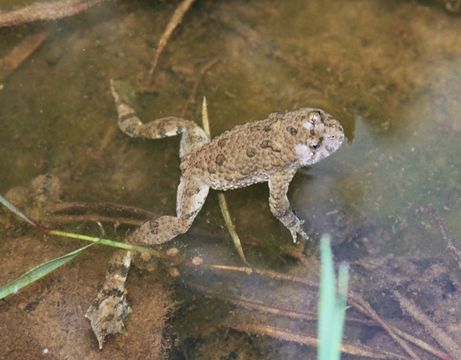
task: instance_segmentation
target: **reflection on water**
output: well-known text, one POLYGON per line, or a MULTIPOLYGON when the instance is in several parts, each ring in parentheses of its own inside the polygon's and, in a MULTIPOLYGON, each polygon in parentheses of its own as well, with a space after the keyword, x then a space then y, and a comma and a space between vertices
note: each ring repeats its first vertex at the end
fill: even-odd
MULTIPOLYGON (((338 258, 353 261, 366 257, 403 256, 446 256, 446 244, 424 209, 431 203, 440 214, 454 239, 461 239, 460 165, 461 97, 461 18, 449 15, 432 2, 347 1, 331 0, 318 2, 297 0, 288 2, 198 2, 187 15, 162 58, 153 91, 142 91, 140 79, 146 70, 155 44, 176 4, 139 2, 109 3, 78 17, 52 23, 1 30, 0 55, 5 56, 21 38, 47 27, 52 32, 45 44, 13 74, 1 80, 0 101, 0 192, 25 184, 41 173, 52 173, 62 178, 65 200, 100 202, 106 201, 139 206, 161 214, 174 213, 176 188, 179 179, 178 138, 152 142, 131 140, 116 130, 116 114, 109 92, 109 78, 128 79, 140 89, 135 102, 144 120, 184 112, 186 117, 198 120, 202 94, 208 98, 213 135, 239 124, 264 117, 271 112, 317 105, 340 118, 349 140, 335 155, 295 176, 289 195, 297 214, 306 220, 315 241, 322 232, 332 233, 338 258), (201 76, 201 69, 214 58, 218 62, 201 76)), ((177 352, 190 351, 191 358, 219 358, 243 346, 241 358, 256 358, 259 350, 268 358, 299 358, 303 347, 258 339, 252 348, 247 337, 234 333, 223 349, 221 338, 213 335, 224 318, 233 323, 227 305, 214 298, 198 298, 189 286, 178 290, 175 296, 186 304, 174 315, 174 329, 184 343, 177 352)), ((249 259, 260 266, 305 276, 309 272, 296 259, 303 249, 291 246, 289 234, 270 214, 264 184, 228 193, 229 204, 249 259)), ((252 297, 257 300, 272 299, 273 303, 302 310, 300 290, 268 281, 214 274, 190 272, 182 275, 191 284, 202 284, 226 295, 252 297)), ((211 195, 194 225, 209 237, 183 237, 174 244, 191 256, 201 255, 211 262, 235 263, 235 255, 221 224, 216 198, 211 195)), ((4 231, 0 255, 12 257, 10 239, 4 231)), ((95 251, 93 261, 102 269, 107 258, 95 251)), ((150 285, 139 277, 129 286, 145 289, 150 285)), ((288 320, 271 320, 273 325, 289 326, 288 320)), ((23 270, 43 260, 32 257, 23 270)), ((57 241, 48 245, 59 251, 64 249, 57 241)), ((102 278, 103 272, 93 279, 95 288, 102 278)), ((306 252, 315 252, 315 245, 306 244, 306 252)), ((130 324, 128 331, 137 334, 136 325, 130 324)), ((88 337, 78 342, 89 348, 88 337)), ((96 232, 90 225, 80 231, 96 232)), ((12 278, 1 276, 2 283, 12 278)), ((298 331, 309 327, 303 323, 298 331)))

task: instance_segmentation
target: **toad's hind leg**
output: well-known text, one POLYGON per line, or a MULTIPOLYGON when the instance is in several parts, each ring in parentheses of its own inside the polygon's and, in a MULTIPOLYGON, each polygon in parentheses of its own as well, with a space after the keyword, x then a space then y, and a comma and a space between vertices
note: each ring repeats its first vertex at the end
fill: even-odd
POLYGON ((156 119, 144 124, 136 114, 130 103, 118 93, 116 83, 111 80, 111 91, 114 98, 118 114, 118 124, 120 129, 126 134, 131 137, 139 137, 151 139, 159 139, 172 136, 181 135, 180 150, 180 158, 182 158, 193 150, 197 149, 210 141, 205 131, 192 121, 173 116, 156 119))
MULTIPOLYGON (((210 187, 198 177, 185 170, 181 177, 177 192, 176 216, 164 216, 148 221, 139 227, 130 237, 130 241, 152 245, 164 243, 187 231, 203 205, 210 187)), ((116 83, 111 80, 111 89, 115 102, 118 114, 118 125, 122 131, 131 137, 141 137, 151 139, 158 139, 181 134, 180 149, 180 155, 181 159, 193 151, 200 148, 205 144, 209 142, 209 138, 201 127, 191 121, 175 117, 168 117, 154 120, 144 124, 138 117, 134 110, 124 98, 118 94, 116 83)))
POLYGON ((132 233, 130 240, 134 242, 152 245, 156 245, 164 243, 172 239, 178 235, 184 233, 189 229, 198 213, 201 209, 209 192, 209 186, 199 179, 185 173, 181 178, 177 192, 176 217, 170 216, 162 216, 158 218, 150 220, 143 224, 132 233))
MULTIPOLYGON (((112 257, 105 281, 104 286, 89 309, 86 316, 90 320, 101 349, 106 335, 121 332, 124 326, 123 322, 130 310, 125 297, 125 282, 131 263, 131 254, 119 252, 112 257)), ((149 221, 140 226, 129 238, 129 242, 139 242, 153 245, 160 244, 172 239, 178 235, 187 231, 196 216, 202 207, 210 187, 186 171, 181 178, 177 194, 176 217, 170 216, 163 216, 149 221)), ((192 151, 199 148, 210 140, 202 129, 193 122, 179 118, 171 117, 156 120, 143 124, 136 115, 133 109, 126 101, 122 100, 115 88, 115 84, 111 80, 111 88, 118 112, 118 124, 121 130, 131 137, 141 137, 155 139, 181 134, 180 155, 181 159, 192 151)))
MULTIPOLYGON (((122 332, 124 325, 124 320, 130 311, 125 295, 125 282, 131 263, 131 256, 129 252, 117 252, 111 260, 103 287, 86 313, 86 317, 90 320, 92 328, 97 338, 101 349, 105 338, 109 334, 122 332)), ((200 180, 186 173, 181 179, 177 194, 177 202, 176 217, 170 216, 164 216, 148 221, 142 225, 130 235, 129 242, 142 243, 151 245, 162 244, 187 231, 196 216, 202 207, 209 191, 209 187, 200 180)))

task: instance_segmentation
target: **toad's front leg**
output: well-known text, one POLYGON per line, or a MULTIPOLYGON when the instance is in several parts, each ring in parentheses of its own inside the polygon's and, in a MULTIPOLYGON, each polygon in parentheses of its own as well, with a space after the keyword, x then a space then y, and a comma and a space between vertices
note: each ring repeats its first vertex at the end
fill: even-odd
POLYGON ((295 244, 297 241, 297 234, 299 234, 308 241, 309 237, 302 228, 303 221, 298 218, 292 211, 287 195, 289 185, 296 171, 287 170, 270 175, 269 180, 269 188, 270 192, 269 201, 270 209, 272 213, 290 232, 295 244))
POLYGON ((155 245, 162 244, 187 231, 198 213, 201 209, 209 192, 209 186, 200 179, 194 176, 190 176, 187 171, 182 176, 177 191, 176 212, 176 216, 162 216, 148 221, 143 224, 132 233, 130 237, 130 242, 141 243, 151 245, 155 245))

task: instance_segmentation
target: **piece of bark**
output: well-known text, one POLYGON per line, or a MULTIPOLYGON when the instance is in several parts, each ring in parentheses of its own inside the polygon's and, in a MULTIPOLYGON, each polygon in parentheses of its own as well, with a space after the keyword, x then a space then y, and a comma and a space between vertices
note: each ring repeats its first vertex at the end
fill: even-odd
POLYGON ((108 0, 61 0, 63 1, 40 2, 15 10, 4 12, 0 12, 0 27, 7 27, 39 21, 46 21, 60 19, 78 14, 94 6, 106 1, 108 0))
POLYGON ((49 36, 51 31, 46 30, 30 35, 26 36, 23 40, 18 43, 3 59, 2 64, 0 71, 0 80, 4 79, 10 75, 30 57, 34 52, 40 48, 49 36))

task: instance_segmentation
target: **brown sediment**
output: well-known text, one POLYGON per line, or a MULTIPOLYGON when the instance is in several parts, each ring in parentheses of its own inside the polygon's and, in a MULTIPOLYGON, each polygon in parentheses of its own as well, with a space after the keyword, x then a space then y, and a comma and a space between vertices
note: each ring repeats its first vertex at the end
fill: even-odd
MULTIPOLYGON (((365 300, 357 293, 349 291, 349 302, 355 309, 378 323, 407 353, 413 359, 419 358, 407 345, 402 338, 413 343, 423 349, 432 353, 440 359, 449 360, 448 355, 434 349, 419 339, 411 339, 409 335, 383 321, 365 300)), ((265 269, 214 264, 203 265, 190 260, 178 254, 174 256, 160 255, 161 258, 166 258, 174 264, 190 267, 200 267, 205 269, 214 270, 232 271, 263 276, 274 280, 298 283, 316 289, 319 287, 318 282, 299 277, 292 276, 265 269)), ((242 298, 234 297, 226 297, 226 300, 240 307, 276 315, 285 316, 297 319, 306 320, 315 320, 315 315, 309 314, 304 314, 294 311, 271 306, 263 303, 259 303, 242 298)), ((449 353, 459 354, 457 345, 449 338, 443 343, 434 335, 439 330, 437 327, 433 328, 427 321, 428 319, 415 310, 415 306, 411 307, 399 298, 400 303, 403 308, 417 318, 439 342, 444 345, 449 353)), ((311 340, 316 338, 306 337, 299 338, 298 334, 264 325, 257 325, 261 331, 259 333, 273 336, 279 338, 291 341, 297 341, 301 338, 301 343, 308 345, 312 345, 311 340)), ((78 208, 85 208, 82 203, 77 203, 77 206, 62 206, 61 209, 78 208)), ((112 203, 109 207, 113 209, 126 208, 112 203)), ((254 325, 249 324, 244 331, 250 332, 256 332, 251 330, 254 325)), ((347 321, 353 321, 348 316, 347 321)), ((344 344, 345 349, 350 344, 344 344)), ((93 220, 97 220, 96 216, 93 220)), ((204 292, 208 292, 205 288, 204 292)))

